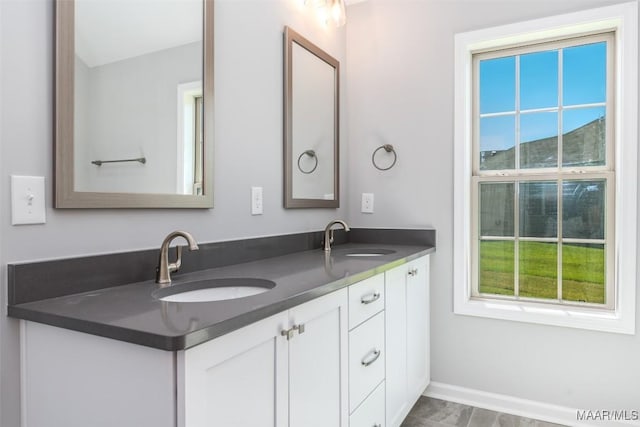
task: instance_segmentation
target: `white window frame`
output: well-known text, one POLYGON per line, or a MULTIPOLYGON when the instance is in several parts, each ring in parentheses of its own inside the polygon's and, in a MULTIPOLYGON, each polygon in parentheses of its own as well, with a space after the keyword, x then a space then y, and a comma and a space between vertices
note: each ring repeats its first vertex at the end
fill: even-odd
POLYGON ((622 4, 459 34, 455 38, 455 77, 454 198, 454 312, 458 314, 629 334, 635 334, 637 217, 638 117, 638 7, 636 2, 622 4), (473 222, 473 115, 474 111, 473 90, 473 53, 604 32, 615 31, 614 74, 614 121, 607 126, 613 126, 614 141, 615 197, 614 266, 615 296, 613 309, 546 304, 533 301, 472 298, 473 222))
POLYGON ((176 190, 178 194, 192 194, 197 195, 202 186, 199 187, 194 184, 194 174, 195 166, 191 160, 195 158, 193 141, 196 139, 196 130, 194 126, 196 122, 196 116, 195 99, 203 96, 202 81, 192 81, 194 82, 181 83, 177 85, 177 120, 176 175, 176 190))

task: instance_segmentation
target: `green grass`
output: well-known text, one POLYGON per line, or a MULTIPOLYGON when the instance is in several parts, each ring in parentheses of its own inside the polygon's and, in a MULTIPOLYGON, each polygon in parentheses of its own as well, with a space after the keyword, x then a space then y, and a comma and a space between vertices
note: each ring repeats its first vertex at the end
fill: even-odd
MULTIPOLYGON (((563 300, 604 304, 604 245, 588 245, 564 244, 562 256, 562 274, 563 300)), ((519 242, 519 282, 520 296, 548 299, 557 299, 558 280, 557 275, 557 243, 519 242)), ((480 278, 479 287, 481 293, 504 295, 514 295, 514 241, 481 241, 480 246, 480 278)))

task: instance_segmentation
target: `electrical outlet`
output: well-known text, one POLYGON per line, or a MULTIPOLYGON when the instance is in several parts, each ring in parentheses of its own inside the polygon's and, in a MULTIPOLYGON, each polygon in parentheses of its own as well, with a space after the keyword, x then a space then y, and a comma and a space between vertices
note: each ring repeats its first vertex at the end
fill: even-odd
POLYGON ((12 225, 29 224, 42 224, 46 222, 45 213, 45 181, 44 177, 25 176, 19 176, 11 175, 12 225))
POLYGON ((372 193, 362 193, 361 212, 364 213, 373 213, 374 211, 374 194, 372 193))
POLYGON ((251 215, 263 215, 263 196, 262 187, 251 187, 251 215))

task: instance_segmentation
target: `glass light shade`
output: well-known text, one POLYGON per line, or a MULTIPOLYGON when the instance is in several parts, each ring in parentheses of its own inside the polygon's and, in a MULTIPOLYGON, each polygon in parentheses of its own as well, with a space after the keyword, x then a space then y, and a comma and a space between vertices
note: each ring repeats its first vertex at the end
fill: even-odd
POLYGON ((336 27, 340 27, 346 24, 346 16, 345 5, 344 0, 330 0, 331 3, 330 8, 330 15, 332 20, 336 26, 336 27))

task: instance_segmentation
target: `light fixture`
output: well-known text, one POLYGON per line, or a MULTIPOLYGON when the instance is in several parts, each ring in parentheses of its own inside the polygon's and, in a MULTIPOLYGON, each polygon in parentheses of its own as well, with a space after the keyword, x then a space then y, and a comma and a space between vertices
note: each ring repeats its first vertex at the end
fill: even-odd
POLYGON ((345 25, 346 21, 345 0, 304 0, 304 4, 313 7, 315 7, 318 18, 322 23, 327 24, 331 23, 338 27, 345 25))
POLYGON ((329 5, 330 9, 330 17, 336 26, 336 27, 340 27, 346 24, 346 16, 345 5, 344 0, 327 0, 327 2, 331 4, 329 5))

